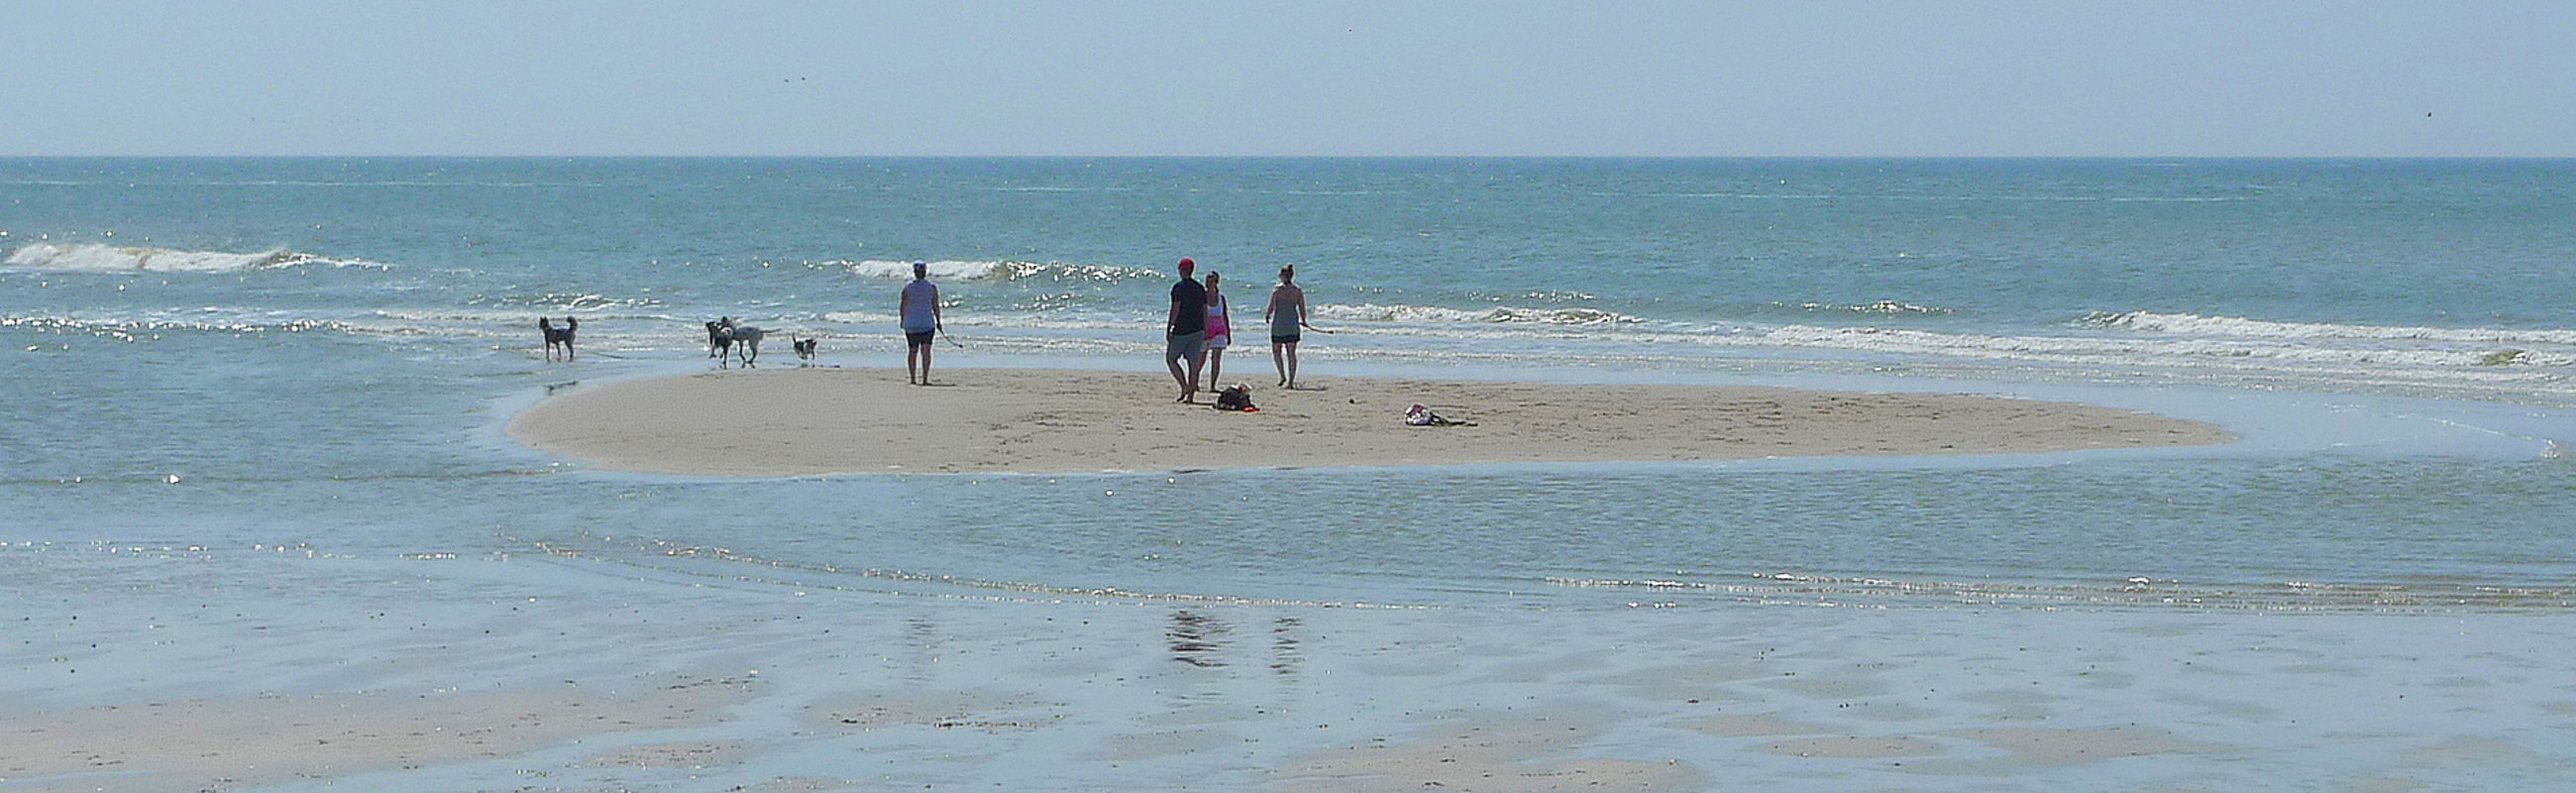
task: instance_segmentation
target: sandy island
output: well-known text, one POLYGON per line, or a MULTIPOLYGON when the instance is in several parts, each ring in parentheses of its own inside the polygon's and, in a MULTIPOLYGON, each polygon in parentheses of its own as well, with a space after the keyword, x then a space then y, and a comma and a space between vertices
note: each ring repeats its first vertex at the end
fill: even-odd
POLYGON ((729 371, 606 383, 550 397, 512 419, 507 432, 527 444, 606 468, 679 474, 767 476, 865 472, 1053 472, 1496 462, 1701 460, 1799 456, 2013 453, 2222 443, 2233 437, 2214 425, 2100 406, 1960 394, 1832 392, 1745 386, 1599 385, 1316 376, 1295 391, 1255 387, 1256 414, 1174 403, 1171 382, 1161 373, 1031 369, 942 369, 937 387, 907 386, 901 371, 885 368, 797 368, 729 371), (1406 409, 1417 402, 1472 426, 1412 427, 1402 422, 1406 409))

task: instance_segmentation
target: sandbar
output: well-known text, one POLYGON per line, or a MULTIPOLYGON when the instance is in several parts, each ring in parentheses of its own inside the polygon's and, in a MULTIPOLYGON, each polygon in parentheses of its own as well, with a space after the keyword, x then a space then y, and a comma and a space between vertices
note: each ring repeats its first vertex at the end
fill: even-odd
POLYGON ((1591 384, 1314 376, 1294 390, 1254 387, 1255 414, 1215 410, 1202 392, 1198 404, 1177 404, 1174 384, 1161 373, 1060 369, 941 369, 934 386, 911 386, 896 369, 807 367, 713 372, 612 382, 564 390, 511 419, 506 432, 523 443, 607 469, 691 475, 770 476, 903 472, 1069 472, 1521 462, 1672 461, 1814 456, 2026 453, 2224 443, 2234 437, 2216 425, 2103 406, 1968 394, 1845 392, 1754 386, 1591 384), (1415 403, 1470 426, 1408 427, 1404 413, 1415 403))

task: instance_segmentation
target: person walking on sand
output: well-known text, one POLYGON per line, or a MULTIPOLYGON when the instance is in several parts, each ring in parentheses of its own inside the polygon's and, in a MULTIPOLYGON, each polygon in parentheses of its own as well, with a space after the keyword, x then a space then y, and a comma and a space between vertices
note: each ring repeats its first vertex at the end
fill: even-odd
POLYGON ((1228 305, 1220 289, 1220 274, 1212 270, 1203 277, 1206 294, 1206 320, 1204 328, 1204 347, 1207 357, 1207 376, 1205 381, 1212 391, 1223 388, 1221 374, 1223 350, 1230 345, 1230 319, 1228 305))
POLYGON ((1288 264, 1279 270, 1279 284, 1274 287, 1263 315, 1270 328, 1271 348, 1281 388, 1295 389, 1297 367, 1297 347, 1302 337, 1302 329, 1314 329, 1307 321, 1307 305, 1301 289, 1293 283, 1294 267, 1288 264))
POLYGON ((1167 321, 1167 339, 1166 358, 1167 366, 1182 392, 1177 402, 1190 403, 1199 385, 1199 376, 1204 363, 1204 347, 1207 312, 1207 290, 1191 277, 1195 262, 1185 257, 1179 260, 1177 268, 1180 278, 1170 291, 1170 309, 1167 321), (1186 371, 1180 363, 1185 359, 1189 362, 1186 371))
POLYGON ((901 289, 898 307, 901 327, 906 338, 908 384, 928 385, 934 338, 943 329, 938 287, 926 278, 926 262, 916 261, 913 265, 913 279, 901 289))

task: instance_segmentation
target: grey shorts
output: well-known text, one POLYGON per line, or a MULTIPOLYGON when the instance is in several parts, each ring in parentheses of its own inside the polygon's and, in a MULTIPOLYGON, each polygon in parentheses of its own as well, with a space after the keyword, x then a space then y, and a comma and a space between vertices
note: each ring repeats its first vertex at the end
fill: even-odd
POLYGON ((1175 361, 1186 358, 1197 358, 1204 354, 1204 331, 1182 334, 1167 334, 1166 361, 1175 361))

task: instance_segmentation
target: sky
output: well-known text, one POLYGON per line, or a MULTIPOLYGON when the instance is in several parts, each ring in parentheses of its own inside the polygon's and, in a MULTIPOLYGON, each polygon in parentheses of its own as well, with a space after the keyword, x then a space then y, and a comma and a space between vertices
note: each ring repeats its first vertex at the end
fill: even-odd
POLYGON ((11 0, 0 7, 1 155, 1388 156, 2576 156, 2576 3, 2253 0, 2186 2, 1784 0, 1780 2, 969 2, 543 2, 11 0))

